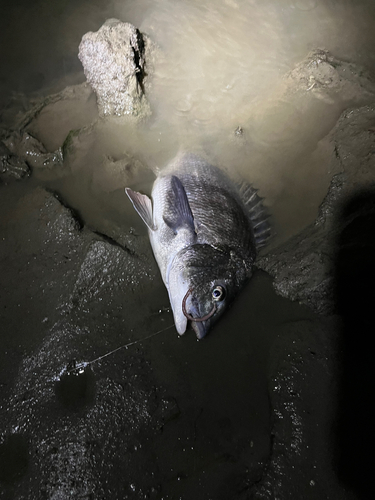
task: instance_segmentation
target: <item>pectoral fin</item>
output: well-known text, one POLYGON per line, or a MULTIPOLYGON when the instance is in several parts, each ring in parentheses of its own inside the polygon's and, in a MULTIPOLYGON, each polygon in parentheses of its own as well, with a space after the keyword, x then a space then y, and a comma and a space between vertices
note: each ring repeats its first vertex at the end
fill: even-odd
POLYGON ((148 196, 134 191, 129 188, 125 188, 126 193, 133 205, 135 209, 144 222, 150 230, 157 230, 153 222, 152 202, 148 196))
POLYGON ((163 217, 165 223, 177 234, 179 228, 183 227, 187 227, 195 233, 194 220, 193 215, 189 203, 186 192, 179 178, 175 176, 171 176, 171 180, 170 189, 168 193, 168 203, 166 212, 163 217))

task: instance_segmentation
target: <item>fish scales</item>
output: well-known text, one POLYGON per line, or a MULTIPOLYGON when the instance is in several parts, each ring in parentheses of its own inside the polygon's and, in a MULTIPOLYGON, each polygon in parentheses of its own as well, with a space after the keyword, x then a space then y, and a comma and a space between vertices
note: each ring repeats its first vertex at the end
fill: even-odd
POLYGON ((181 181, 185 188, 190 205, 193 213, 197 231, 197 238, 199 243, 217 244, 219 242, 225 242, 230 245, 235 246, 239 248, 248 250, 253 242, 253 232, 251 223, 237 200, 235 196, 231 197, 230 192, 225 189, 216 187, 212 188, 208 182, 205 182, 198 178, 194 178, 187 176, 181 176, 181 181))

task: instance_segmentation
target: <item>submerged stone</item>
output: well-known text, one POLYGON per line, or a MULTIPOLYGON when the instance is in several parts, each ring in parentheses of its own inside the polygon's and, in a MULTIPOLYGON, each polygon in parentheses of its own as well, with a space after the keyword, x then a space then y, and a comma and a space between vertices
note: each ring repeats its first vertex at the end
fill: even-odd
POLYGON ((314 97, 331 105, 333 98, 338 96, 341 101, 352 101, 360 104, 373 98, 375 89, 374 84, 369 76, 364 70, 353 64, 337 58, 325 50, 315 49, 310 52, 304 60, 297 64, 295 68, 286 75, 286 81, 291 92, 311 92, 314 97))

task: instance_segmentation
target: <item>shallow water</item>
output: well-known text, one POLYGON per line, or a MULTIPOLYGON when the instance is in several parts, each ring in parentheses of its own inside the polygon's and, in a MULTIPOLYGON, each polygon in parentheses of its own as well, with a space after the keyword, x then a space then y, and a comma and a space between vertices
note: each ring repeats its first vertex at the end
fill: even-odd
MULTIPOLYGON (((372 27, 375 16, 375 4, 371 2, 303 0, 287 1, 228 0, 203 2, 158 0, 97 2, 66 2, 22 4, 9 2, 3 22, 1 50, 2 66, 1 86, 5 97, 10 89, 23 91, 60 89, 69 83, 84 80, 77 55, 79 42, 85 32, 98 29, 107 17, 115 17, 134 24, 160 47, 151 66, 148 93, 153 113, 149 122, 139 128, 115 125, 97 136, 95 153, 81 159, 73 177, 59 186, 65 197, 94 226, 97 218, 98 197, 105 211, 107 204, 108 181, 101 174, 101 158, 106 154, 127 151, 152 169, 161 168, 182 148, 203 153, 210 161, 251 182, 260 189, 272 214, 277 243, 283 241, 313 220, 333 173, 329 166, 329 152, 319 142, 332 128, 343 109, 349 105, 338 100, 318 100, 308 92, 298 96, 286 91, 285 75, 314 48, 325 48, 335 56, 364 66, 372 72, 374 60, 372 27), (242 127, 242 136, 234 134, 237 127, 242 127)), ((58 147, 69 128, 64 127, 59 140, 58 123, 52 128, 48 116, 44 124, 43 142, 58 147)), ((109 213, 128 211, 131 204, 122 204, 120 195, 116 196, 120 202, 115 206, 110 202, 109 213)), ((72 116, 73 109, 59 109, 57 121, 63 116, 72 116)))

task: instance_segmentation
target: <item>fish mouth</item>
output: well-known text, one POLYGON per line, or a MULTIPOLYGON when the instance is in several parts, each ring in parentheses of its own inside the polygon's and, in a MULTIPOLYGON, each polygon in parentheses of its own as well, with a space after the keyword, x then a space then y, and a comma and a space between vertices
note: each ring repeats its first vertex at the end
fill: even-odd
POLYGON ((192 321, 191 325, 195 333, 198 340, 199 340, 203 339, 206 335, 210 327, 208 322, 205 321, 203 322, 192 321))
POLYGON ((192 322, 192 326, 195 332, 198 339, 202 339, 206 334, 209 328, 209 324, 208 320, 214 315, 217 309, 215 302, 210 312, 203 316, 200 317, 196 306, 195 308, 192 301, 191 305, 194 316, 186 311, 186 302, 188 298, 192 293, 192 289, 189 288, 186 293, 182 301, 182 310, 185 317, 192 322))

